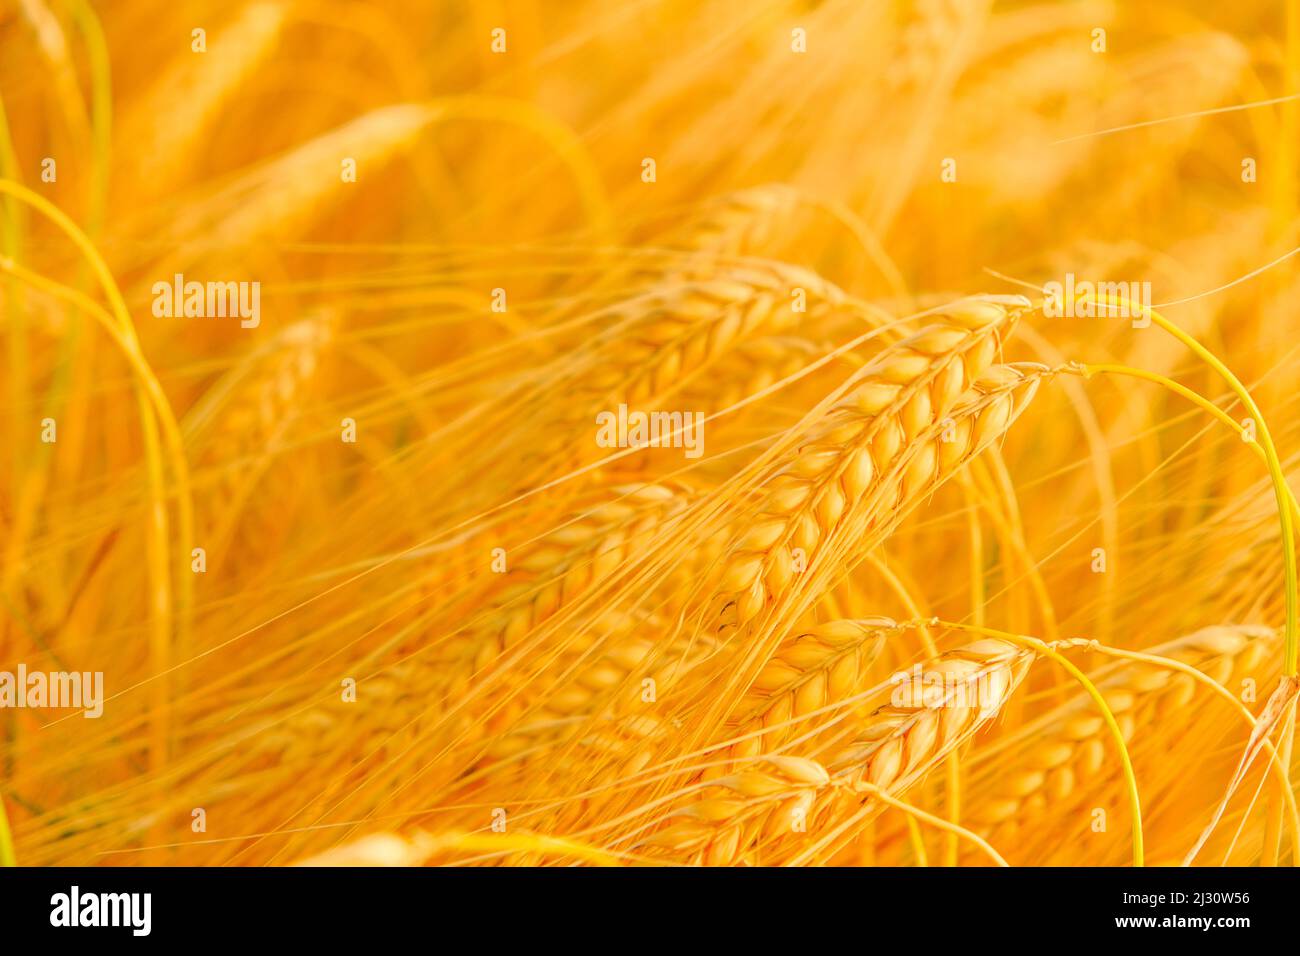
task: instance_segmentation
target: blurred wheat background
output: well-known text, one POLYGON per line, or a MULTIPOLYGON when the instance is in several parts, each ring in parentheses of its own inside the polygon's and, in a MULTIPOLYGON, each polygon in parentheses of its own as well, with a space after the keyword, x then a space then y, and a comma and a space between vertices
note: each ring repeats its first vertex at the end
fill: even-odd
POLYGON ((965 865, 1294 864, 1294 575, 1288 576, 1297 453, 1300 141, 1300 3, 929 0, 510 2, 0 0, 0 670, 103 672, 103 717, 22 707, 0 710, 0 849, 21 864, 965 865), (1148 284, 1161 321, 1050 313, 1042 288, 1065 277, 1148 284), (260 285, 260 321, 157 315, 155 284, 175 277, 260 285), (597 418, 621 408, 704 416, 702 449, 605 447, 597 418))

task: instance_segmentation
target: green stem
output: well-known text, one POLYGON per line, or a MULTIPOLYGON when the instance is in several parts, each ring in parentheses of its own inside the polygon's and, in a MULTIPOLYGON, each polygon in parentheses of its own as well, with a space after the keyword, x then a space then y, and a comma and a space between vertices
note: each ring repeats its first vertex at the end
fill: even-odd
POLYGON ((1266 457, 1280 518, 1284 566, 1286 615, 1284 668, 1286 676, 1292 677, 1297 675, 1297 574, 1293 516, 1289 500, 1289 492, 1269 429, 1262 413, 1248 391, 1231 370, 1217 357, 1193 337, 1150 307, 1119 296, 1083 295, 1077 299, 1104 300, 1106 306, 1116 309, 1116 315, 1143 315, 1182 343, 1220 375, 1245 406, 1256 423, 1260 441, 1266 457))
MULTIPOLYGON (((1268 455, 1259 443, 1246 437, 1244 427, 1213 402, 1198 392, 1162 375, 1133 367, 1116 364, 1103 363, 1099 364, 1086 364, 1082 366, 1084 376, 1100 373, 1130 376, 1158 384, 1193 402, 1241 436, 1267 467, 1268 455)), ((1300 504, 1288 485, 1284 485, 1294 520, 1300 520, 1300 504)))
POLYGON ((10 828, 3 798, 0 794, 0 867, 13 867, 17 865, 15 852, 10 828))

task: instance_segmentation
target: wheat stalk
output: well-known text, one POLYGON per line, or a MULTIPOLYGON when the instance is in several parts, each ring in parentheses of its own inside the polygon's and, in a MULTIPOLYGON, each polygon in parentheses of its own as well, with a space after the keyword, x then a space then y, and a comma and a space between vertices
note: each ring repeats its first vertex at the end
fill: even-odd
MULTIPOLYGON (((949 414, 957 400, 992 363, 1003 336, 1018 314, 997 302, 971 301, 949 307, 946 319, 887 349, 853 380, 853 389, 801 436, 792 454, 768 467, 763 500, 746 519, 747 529, 727 553, 716 600, 730 624, 741 626, 755 618, 778 597, 793 577, 793 549, 801 549, 811 562, 820 546, 844 525, 870 526, 874 515, 891 513, 898 500, 939 478, 948 465, 959 459, 966 444, 957 436, 948 452, 918 441, 949 414)), ((978 431, 986 432, 996 415, 989 415, 978 431)))
POLYGON ((268 465, 276 447, 297 417, 304 391, 318 370, 322 354, 335 335, 335 323, 330 316, 296 322, 281 332, 270 346, 252 354, 206 393, 204 402, 192 410, 185 423, 187 443, 196 447, 199 466, 216 474, 199 473, 199 482, 214 485, 201 502, 197 529, 204 545, 212 554, 221 554, 255 483, 268 465))
POLYGON ((952 686, 936 693, 907 674, 896 684, 892 702, 875 709, 860 725, 849 728, 851 739, 823 763, 770 756, 755 760, 756 768, 709 782, 708 793, 723 791, 726 795, 704 797, 674 812, 686 818, 638 840, 648 848, 657 848, 676 861, 726 865, 744 860, 769 864, 796 860, 814 839, 842 836, 833 832, 835 821, 849 815, 857 826, 881 807, 870 795, 875 788, 898 795, 924 777, 947 753, 958 747, 995 716, 1019 684, 1034 656, 1031 651, 1006 642, 982 639, 928 661, 923 671, 944 676, 952 686))
MULTIPOLYGON (((503 654, 518 646, 541 625, 623 570, 626 562, 684 502, 681 489, 662 484, 618 485, 603 492, 594 508, 578 511, 571 520, 542 538, 517 561, 510 577, 468 628, 460 628, 436 642, 413 651, 404 661, 388 665, 376 675, 375 697, 387 706, 367 714, 367 730, 403 731, 412 740, 436 728, 454 702, 463 709, 472 693, 483 694, 491 672, 503 654), (412 720, 386 725, 384 714, 397 718, 408 713, 406 705, 417 699, 426 702, 412 720)), ((282 731, 264 734, 258 750, 273 751, 319 738, 299 731, 333 725, 326 709, 312 709, 282 731)), ((490 726, 470 720, 460 722, 458 730, 472 730, 476 739, 491 731, 490 726)), ((482 703, 472 714, 482 714, 487 705, 482 703)))
POLYGON ((120 124, 123 140, 139 145, 141 159, 131 171, 134 187, 158 194, 174 183, 196 141, 207 129, 224 101, 238 89, 271 53, 287 20, 287 10, 283 4, 256 2, 244 6, 232 20, 211 31, 211 49, 204 54, 177 59, 163 75, 157 77, 149 93, 141 98, 120 124))

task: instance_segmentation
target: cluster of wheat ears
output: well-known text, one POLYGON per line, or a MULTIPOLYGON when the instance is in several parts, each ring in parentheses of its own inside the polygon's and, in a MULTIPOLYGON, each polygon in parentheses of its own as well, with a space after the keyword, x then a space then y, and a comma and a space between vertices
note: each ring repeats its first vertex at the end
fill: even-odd
POLYGON ((1294 738, 1297 648, 1294 482, 1300 477, 1300 271, 1300 3, 918 0, 370 4, 349 0, 228 2, 1 0, 0 57, 0 671, 102 672, 103 716, 35 706, 0 710, 0 861, 28 864, 947 865, 1281 865, 1300 863, 1294 738), (155 314, 150 289, 180 274, 202 282, 260 282, 261 323, 155 314), (703 421, 700 450, 598 441, 598 421, 621 410, 703 421), (1066 276, 1088 279, 1067 303, 1042 291, 1066 276), (1150 284, 1151 302, 1115 293, 1114 282, 1150 284))

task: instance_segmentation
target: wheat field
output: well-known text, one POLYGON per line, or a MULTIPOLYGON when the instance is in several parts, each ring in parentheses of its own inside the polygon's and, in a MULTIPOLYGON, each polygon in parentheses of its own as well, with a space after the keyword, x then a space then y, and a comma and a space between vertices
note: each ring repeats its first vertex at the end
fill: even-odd
POLYGON ((25 865, 954 866, 1274 866, 1300 863, 1294 739, 1297 681, 1296 485, 1300 472, 1300 175, 1300 0, 752 0, 506 0, 364 3, 354 0, 0 0, 0 862, 25 865))

